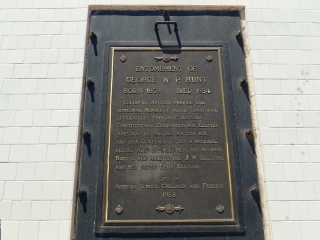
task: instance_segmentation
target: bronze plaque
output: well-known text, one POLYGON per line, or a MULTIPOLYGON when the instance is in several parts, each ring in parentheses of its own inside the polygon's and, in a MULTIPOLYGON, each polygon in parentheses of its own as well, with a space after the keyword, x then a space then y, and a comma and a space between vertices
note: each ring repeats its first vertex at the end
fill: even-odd
POLYGON ((106 171, 105 220, 106 224, 122 225, 147 223, 151 224, 172 224, 176 223, 195 224, 231 224, 235 222, 236 208, 234 193, 232 159, 229 148, 230 142, 222 68, 220 48, 206 47, 174 49, 162 49, 154 47, 113 47, 111 51, 108 114, 109 120, 107 140, 108 144, 106 155, 107 166, 106 171))

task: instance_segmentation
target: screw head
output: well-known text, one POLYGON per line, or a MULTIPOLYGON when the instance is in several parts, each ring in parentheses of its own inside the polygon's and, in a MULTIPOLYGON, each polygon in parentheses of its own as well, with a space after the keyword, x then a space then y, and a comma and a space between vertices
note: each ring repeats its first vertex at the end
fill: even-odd
POLYGON ((220 204, 219 203, 216 207, 216 209, 221 215, 224 211, 224 206, 220 204))
POLYGON ((206 58, 207 61, 210 62, 214 59, 213 58, 212 55, 207 55, 206 58))
POLYGON ((124 55, 123 54, 120 58, 120 61, 124 63, 127 59, 128 58, 124 55))

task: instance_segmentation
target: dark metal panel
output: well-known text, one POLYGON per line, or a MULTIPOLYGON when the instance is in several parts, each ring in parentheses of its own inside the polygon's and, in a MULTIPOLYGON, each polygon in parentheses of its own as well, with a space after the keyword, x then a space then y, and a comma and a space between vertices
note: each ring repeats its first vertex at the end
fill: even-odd
POLYGON ((250 189, 257 181, 255 156, 252 149, 253 143, 246 138, 245 133, 251 126, 250 108, 245 88, 240 86, 240 81, 246 77, 242 44, 241 40, 237 40, 235 36, 240 29, 240 20, 238 12, 211 11, 172 11, 169 17, 161 17, 162 11, 116 11, 92 11, 91 16, 90 31, 94 31, 97 36, 92 38, 87 46, 88 60, 87 80, 91 79, 95 84, 85 89, 83 129, 89 131, 91 135, 84 138, 80 159, 79 188, 86 188, 86 194, 82 194, 78 201, 76 225, 76 239, 89 239, 156 238, 177 239, 193 238, 202 239, 263 239, 263 232, 261 216, 259 205, 252 196, 250 189), (107 141, 106 137, 108 117, 108 94, 109 88, 107 81, 109 74, 109 46, 146 46, 175 47, 198 46, 221 47, 223 55, 224 72, 226 81, 230 129, 233 139, 234 169, 236 173, 236 187, 239 198, 237 201, 239 213, 239 225, 234 227, 222 226, 149 226, 102 228, 104 207, 104 158, 107 141), (154 32, 154 22, 164 20, 176 21, 178 26, 178 32, 173 31, 173 26, 159 25, 159 32, 154 32), (156 237, 153 233, 157 233, 156 237))

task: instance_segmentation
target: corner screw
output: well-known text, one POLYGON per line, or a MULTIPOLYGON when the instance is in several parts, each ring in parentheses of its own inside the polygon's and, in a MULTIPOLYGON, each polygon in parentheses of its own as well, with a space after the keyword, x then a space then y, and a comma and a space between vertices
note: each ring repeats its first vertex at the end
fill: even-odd
POLYGON ((210 62, 214 59, 213 58, 212 55, 207 55, 206 58, 207 61, 210 62))
POLYGON ((120 58, 120 61, 124 63, 127 59, 128 58, 124 55, 123 54, 120 58))
POLYGON ((224 212, 224 206, 220 204, 219 203, 216 207, 216 209, 220 214, 224 212))
POLYGON ((90 87, 94 86, 94 82, 90 79, 88 79, 87 82, 87 86, 90 87))
POLYGON ((252 140, 254 136, 253 132, 251 131, 253 130, 250 130, 246 132, 245 135, 247 139, 252 140))
POLYGON ((97 37, 97 36, 92 30, 90 34, 90 39, 96 39, 97 37))
POLYGON ((236 38, 239 40, 243 39, 242 38, 242 32, 240 31, 236 34, 236 38))
POLYGON ((82 187, 78 190, 78 196, 81 198, 83 198, 87 196, 87 192, 86 188, 82 187))
POLYGON ((123 207, 120 205, 118 205, 115 209, 115 210, 118 215, 122 214, 123 210, 123 207))
POLYGON ((248 83, 246 79, 243 79, 240 83, 241 87, 247 87, 248 85, 248 83))
POLYGON ((83 133, 83 137, 86 138, 90 138, 91 137, 91 133, 88 131, 84 131, 83 133))

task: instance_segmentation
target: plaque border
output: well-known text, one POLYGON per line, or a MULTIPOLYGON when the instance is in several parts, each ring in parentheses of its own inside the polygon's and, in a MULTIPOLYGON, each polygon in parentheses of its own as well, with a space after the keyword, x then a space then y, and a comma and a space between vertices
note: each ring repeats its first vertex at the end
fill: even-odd
MULTIPOLYGON (((204 222, 192 223, 193 224, 166 223, 155 225, 149 225, 148 222, 142 223, 122 224, 105 224, 105 195, 103 192, 105 188, 105 175, 103 171, 106 166, 105 158, 107 147, 99 156, 99 163, 96 167, 97 175, 95 182, 97 194, 96 198, 94 214, 94 233, 98 236, 128 236, 125 234, 130 234, 130 236, 137 236, 143 232, 147 236, 153 236, 153 234, 159 234, 159 236, 174 236, 184 234, 191 234, 195 235, 200 234, 207 233, 213 236, 227 233, 228 236, 243 234, 246 232, 246 223, 244 203, 243 187, 238 187, 234 186, 235 197, 235 203, 237 210, 235 217, 236 222, 228 224, 220 223, 213 224, 204 222)), ((222 73, 225 79, 226 99, 226 109, 232 113, 236 112, 235 102, 237 91, 234 87, 231 74, 230 49, 229 42, 223 41, 188 41, 183 43, 183 47, 213 47, 220 48, 222 69, 222 73)), ((242 179, 240 159, 241 154, 240 151, 243 138, 239 138, 237 126, 238 123, 233 114, 228 114, 228 129, 232 140, 229 146, 233 161, 232 168, 233 166, 234 179, 236 185, 242 186, 242 179)), ((101 76, 104 80, 101 87, 105 92, 109 91, 110 85, 105 79, 110 78, 110 51, 111 47, 159 47, 158 41, 146 41, 142 42, 126 41, 121 43, 112 41, 104 41, 103 46, 104 51, 103 58, 104 68, 101 76)), ((102 113, 101 119, 105 124, 98 127, 100 130, 105 129, 105 132, 99 132, 100 141, 106 145, 108 144, 107 131, 109 118, 108 114, 109 100, 108 94, 104 93, 103 104, 99 108, 102 113)), ((166 46, 170 49, 175 48, 181 49, 175 42, 169 41, 162 41, 162 47, 166 46)))
POLYGON ((235 198, 233 191, 233 185, 235 180, 232 176, 231 169, 229 141, 230 137, 227 128, 228 119, 226 112, 227 108, 226 101, 223 72, 221 54, 221 47, 214 47, 198 46, 192 47, 170 48, 164 48, 149 46, 110 46, 109 48, 110 54, 109 58, 110 60, 110 74, 108 77, 108 86, 110 81, 109 107, 108 110, 110 114, 107 128, 108 130, 108 143, 104 161, 107 161, 107 173, 105 177, 105 183, 104 188, 105 192, 104 205, 104 225, 122 225, 126 224, 131 225, 141 223, 147 223, 151 225, 160 225, 164 223, 183 223, 184 225, 191 224, 202 224, 207 223, 232 225, 236 223, 235 214, 236 209, 235 198), (219 77, 221 88, 221 96, 223 111, 224 132, 225 138, 228 171, 229 189, 230 202, 232 218, 222 219, 206 219, 172 220, 108 220, 108 198, 109 194, 110 152, 111 135, 112 111, 113 84, 114 76, 114 55, 116 50, 139 51, 164 51, 168 50, 191 51, 205 51, 212 50, 218 52, 219 66, 219 77))

